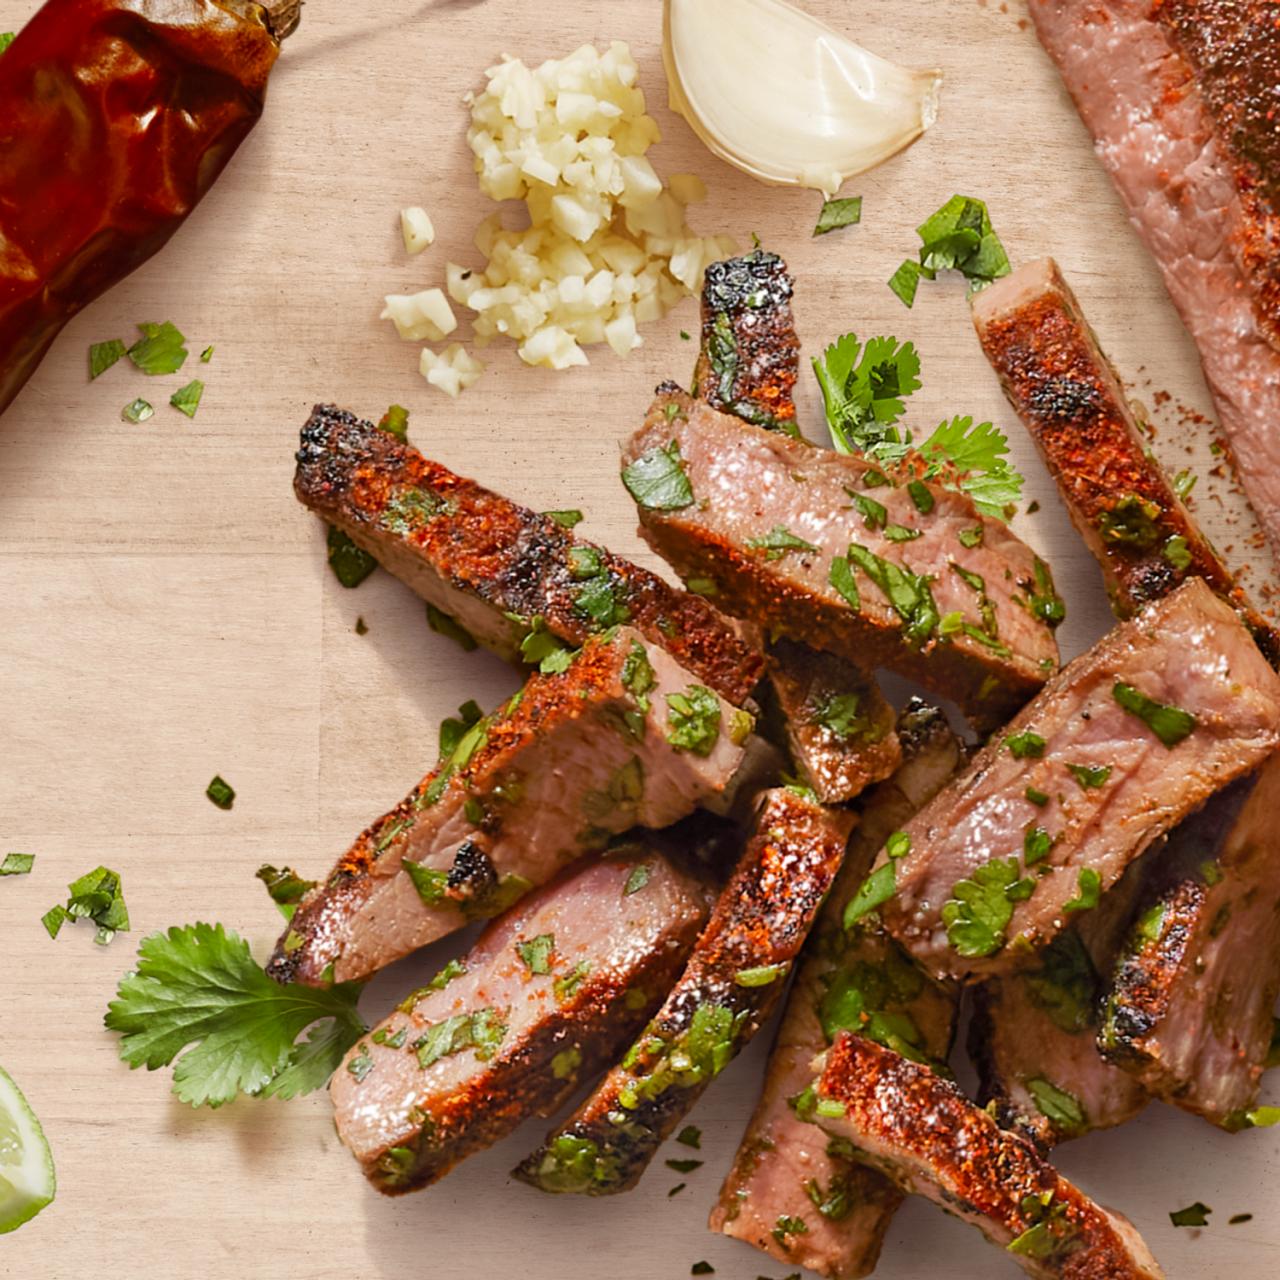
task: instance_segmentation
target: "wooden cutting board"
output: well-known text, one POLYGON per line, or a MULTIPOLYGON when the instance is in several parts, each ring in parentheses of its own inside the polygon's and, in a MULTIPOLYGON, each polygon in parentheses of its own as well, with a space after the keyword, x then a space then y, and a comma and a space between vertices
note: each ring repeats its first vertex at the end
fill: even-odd
MULTIPOLYGON (((38 1220, 0 1243, 0 1273, 18 1280, 82 1276, 296 1280, 409 1277, 587 1280, 681 1277, 704 1258, 724 1277, 780 1276, 788 1270, 703 1226, 754 1099, 767 1035, 708 1092, 692 1119, 703 1128, 703 1168, 683 1179, 657 1164, 634 1194, 603 1201, 543 1197, 505 1176, 545 1128, 537 1122, 426 1193, 392 1201, 372 1194, 335 1138, 326 1096, 192 1112, 169 1094, 170 1073, 130 1073, 100 1019, 140 937, 167 925, 215 919, 241 931, 263 956, 279 923, 253 872, 264 861, 319 874, 364 824, 397 800, 432 762, 438 721, 469 696, 490 704, 516 680, 496 659, 463 652, 427 629, 420 602, 384 573, 347 592, 325 568, 322 529, 291 497, 296 432, 313 402, 330 399, 376 419, 393 400, 411 408, 413 441, 430 455, 538 509, 584 507, 584 532, 654 568, 615 473, 619 442, 638 422, 655 382, 690 374, 695 302, 644 329, 645 345, 627 360, 593 349, 591 367, 563 374, 525 368, 506 344, 489 348, 484 381, 454 403, 418 377, 417 350, 377 319, 383 294, 442 284, 446 261, 476 262, 470 236, 491 207, 473 183, 462 96, 503 51, 536 62, 590 41, 627 40, 665 139, 651 154, 661 173, 698 172, 711 192, 693 224, 783 253, 797 276, 796 317, 808 353, 848 329, 915 341, 925 382, 907 416, 921 430, 959 412, 1003 423, 1040 512, 1017 526, 1052 562, 1070 611, 1061 639, 1075 654, 1109 625, 1100 580, 977 347, 959 280, 925 286, 908 313, 883 283, 917 242, 911 229, 955 191, 983 197, 1013 258, 1055 254, 1135 395, 1154 407, 1162 460, 1207 471, 1209 432, 1186 415, 1210 410, 1193 351, 1018 3, 804 0, 809 8, 887 56, 944 68, 941 122, 910 151, 845 188, 865 196, 863 225, 814 241, 817 194, 761 187, 711 157, 665 105, 658 0, 384 0, 374 7, 315 0, 274 75, 267 116, 196 215, 160 257, 73 322, 0 426, 0 847, 38 855, 32 876, 0 881, 0 1055, 42 1118, 57 1159, 59 1198, 38 1220), (90 385, 85 352, 91 341, 132 337, 136 321, 173 320, 198 349, 216 343, 200 414, 190 423, 166 404, 191 373, 150 381, 124 362, 90 385), (80 928, 50 942, 38 920, 73 878, 103 861, 121 872, 135 931, 102 949, 80 928), (405 257, 397 210, 419 202, 431 211, 440 239, 423 257, 405 257), (237 789, 234 811, 220 812, 203 795, 215 772, 237 789), (119 409, 140 394, 158 404, 152 421, 129 426, 119 409)), ((1063 1170, 1135 1221, 1173 1277, 1274 1276, 1280 1225, 1272 1211, 1280 1138, 1272 1131, 1230 1136, 1156 1105, 1124 1131, 1090 1137, 1061 1151, 1063 1170), (1167 1213, 1200 1199, 1216 1210, 1206 1232, 1173 1229, 1167 1213)), ((914 1201, 894 1220, 878 1276, 981 1280, 1018 1272, 969 1229, 914 1201)), ((1203 474, 1196 511, 1235 562, 1245 561, 1249 528, 1228 485, 1203 474)), ((365 1005, 373 1017, 448 953, 442 948, 372 984, 365 1005)), ((800 410, 810 435, 821 436, 815 386, 806 378, 800 410)), ((21 26, 28 0, 0 0, 0 31, 21 26)))

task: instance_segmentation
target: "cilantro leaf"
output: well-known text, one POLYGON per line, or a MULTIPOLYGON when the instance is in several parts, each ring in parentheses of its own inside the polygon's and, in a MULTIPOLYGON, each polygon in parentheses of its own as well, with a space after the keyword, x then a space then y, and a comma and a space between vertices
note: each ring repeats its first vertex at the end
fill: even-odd
POLYGON ((286 921, 290 921, 294 915, 297 905, 306 894, 316 886, 317 882, 299 877, 297 873, 288 867, 280 868, 264 864, 258 870, 255 875, 264 885, 286 921))
POLYGON ((253 959, 244 940, 221 926, 199 923, 150 935, 139 945, 137 970, 123 976, 105 1017, 105 1027, 121 1034, 120 1057, 133 1068, 145 1066, 150 1070, 175 1063, 173 1092, 190 1105, 220 1106, 242 1093, 288 1097, 322 1086, 328 1076, 323 1074, 366 1030, 355 1009, 360 986, 346 983, 326 989, 274 982, 253 959), (331 1019, 336 1026, 317 1030, 302 1044, 295 1044, 301 1032, 322 1019, 331 1019))
POLYGON ((125 356, 126 350, 124 343, 117 339, 92 344, 89 349, 90 376, 91 380, 95 379, 125 356))
POLYGON ((1166 748, 1172 748, 1191 734, 1197 725, 1197 719, 1193 714, 1175 706, 1160 703, 1144 694, 1133 686, 1123 682, 1116 682, 1113 687, 1113 696, 1118 705, 1128 713, 1143 721, 1159 739, 1166 748))
POLYGON ((1009 449, 1007 437, 989 421, 975 425, 971 416, 962 415, 941 423, 920 447, 920 452, 929 464, 928 478, 951 479, 950 486, 968 494, 981 512, 1002 519, 1006 518, 1005 507, 1020 500, 1024 477, 1012 469, 1006 459, 1009 449))
POLYGON ((63 924, 81 919, 90 919, 97 927, 95 942, 99 945, 107 945, 117 932, 130 931, 130 921, 124 898, 119 874, 104 866, 99 867, 74 881, 68 887, 69 895, 64 905, 55 905, 41 919, 51 938, 56 938, 63 924))
POLYGON ((765 559, 772 561, 780 559, 789 551, 804 551, 817 553, 817 547, 793 534, 780 524, 775 526, 766 534, 746 540, 746 547, 755 550, 762 550, 766 552, 765 559))
POLYGON ((188 356, 184 335, 171 323, 167 321, 160 324, 152 322, 142 322, 137 326, 144 336, 128 349, 127 354, 136 367, 148 375, 162 375, 176 372, 182 367, 188 356))
POLYGON ((1007 927, 1012 918, 1013 902, 1027 899, 1034 890, 1034 881, 1019 878, 1019 865, 1016 856, 1005 860, 996 858, 974 870, 971 876, 957 882, 952 889, 953 898, 943 905, 941 914, 950 945, 959 955, 972 958, 990 956, 1001 950, 1005 944, 1007 927))
POLYGON ((711 754, 720 736, 722 714, 719 699, 709 688, 691 683, 684 692, 664 695, 668 709, 667 740, 677 751, 688 751, 697 756, 706 757, 711 754))
POLYGON ((204 383, 197 378, 174 393, 170 398, 170 404, 189 418, 194 418, 204 390, 204 383))
POLYGON ((1068 1136, 1083 1133, 1087 1126, 1087 1116, 1079 1099, 1069 1092, 1060 1088, 1047 1079, 1038 1077, 1027 1080, 1026 1086, 1038 1111, 1064 1134, 1068 1136))
POLYGON ((678 441, 673 439, 669 445, 657 447, 645 453, 625 468, 622 474, 623 482, 637 504, 648 509, 664 511, 679 510, 694 503, 694 494, 683 465, 678 441))
POLYGON ((26 875, 30 873, 34 865, 35 855, 15 852, 10 852, 5 855, 3 860, 0 864, 0 876, 26 875))
POLYGON ((0 53, 3 53, 12 43, 16 37, 16 33, 12 32, 4 32, 0 34, 0 53))
POLYGON ((859 223, 861 219, 862 196, 829 200, 822 205, 818 221, 813 232, 813 236, 819 236, 841 228, 859 223))

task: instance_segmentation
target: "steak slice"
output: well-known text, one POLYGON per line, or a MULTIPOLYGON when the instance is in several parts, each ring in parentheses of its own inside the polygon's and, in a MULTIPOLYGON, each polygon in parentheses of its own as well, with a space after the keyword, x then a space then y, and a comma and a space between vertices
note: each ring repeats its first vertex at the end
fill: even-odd
POLYGON ((852 800, 871 784, 892 775, 901 760, 901 750, 894 724, 894 713, 872 675, 833 655, 782 639, 769 647, 767 673, 783 722, 783 731, 792 755, 804 777, 823 803, 836 804, 852 800))
POLYGON ((966 980, 1027 967, 1078 911, 1091 909, 1138 855, 1229 782, 1257 767, 1280 743, 1280 678, 1270 669, 1237 616, 1198 579, 1192 579, 1115 630, 1069 666, 977 756, 967 770, 906 826, 907 852, 894 860, 885 851, 852 908, 855 915, 879 906, 889 930, 930 972, 966 980))
POLYGON ((907 1192, 921 1195, 978 1229, 1031 1276, 1055 1280, 1157 1280, 1165 1275, 1129 1221, 1098 1205, 1055 1171, 1027 1139, 1002 1129, 990 1115, 970 1102, 951 1081, 863 1037, 843 1032, 825 1057, 817 1087, 819 1124, 832 1136, 854 1144, 862 1157, 907 1192))
POLYGON ((1229 1129, 1244 1127, 1257 1098, 1272 1039, 1273 1012, 1280 989, 1280 851, 1277 847, 1276 816, 1280 809, 1280 757, 1273 756, 1264 767, 1217 797, 1175 833, 1160 858, 1158 878, 1116 966, 1098 1041, 1104 1054, 1163 1099, 1229 1129))
POLYGON ((533 674, 523 690, 472 729, 402 803, 363 832, 326 879, 302 900, 267 969, 273 977, 312 984, 363 979, 387 964, 479 918, 493 916, 572 861, 633 826, 663 828, 729 788, 743 759, 752 719, 697 682, 666 653, 627 627, 588 640, 564 672, 533 674))
POLYGON ((1265 0, 1034 0, 1028 5, 1042 43, 1054 59, 1137 229, 1161 267, 1166 286, 1199 350, 1206 377, 1249 498, 1275 546, 1280 541, 1280 338, 1280 143, 1274 123, 1280 68, 1280 38, 1273 5, 1265 0))
POLYGON ((662 646, 701 681, 738 706, 746 700, 763 673, 763 655, 744 642, 726 619, 699 597, 674 588, 655 575, 590 543, 581 542, 553 519, 524 508, 431 461, 393 435, 332 406, 317 406, 302 431, 294 487, 298 500, 343 532, 431 605, 457 621, 478 642, 510 659, 536 652, 524 644, 531 632, 544 629, 573 648, 612 625, 629 620, 651 643, 662 646))
MULTIPOLYGON (((748 255, 715 263, 707 267, 701 299, 701 345, 693 383, 693 397, 754 425, 783 431, 799 440, 793 390, 798 377, 800 345, 791 308, 793 282, 781 257, 758 250, 748 255)), ((825 804, 845 803, 858 795, 865 787, 890 775, 901 757, 893 732, 894 714, 870 673, 831 654, 819 654, 805 645, 783 641, 770 646, 767 673, 782 720, 781 728, 797 767, 825 804)))
POLYGON ((1051 258, 1027 263, 972 298, 973 319, 982 344, 1011 404, 1032 437, 1055 480, 1075 526, 1103 569, 1115 613, 1123 619, 1168 592, 1187 576, 1199 576, 1238 611, 1273 666, 1280 664, 1280 637, 1252 605, 1199 528, 1147 447, 1145 433, 1112 365, 1103 354, 1077 300, 1051 258))
POLYGON ((432 984, 414 993, 352 1049, 330 1084, 338 1133, 377 1190, 397 1194, 437 1181, 462 1159, 502 1139, 527 1117, 552 1114, 582 1082, 606 1067, 658 1006, 679 971, 708 914, 708 895, 702 884, 679 869, 650 840, 567 871, 488 926, 460 964, 451 964, 432 984))
POLYGON ((916 702, 898 721, 905 759, 895 774, 868 794, 844 864, 806 948, 766 1070, 762 1093, 710 1218, 711 1229, 753 1245, 783 1263, 803 1267, 834 1280, 855 1280, 874 1271, 888 1225, 903 1195, 879 1173, 855 1161, 842 1140, 830 1140, 813 1126, 812 1103, 813 1058, 827 1048, 836 1029, 862 1030, 936 1060, 946 1059, 954 1031, 955 992, 924 976, 886 934, 867 925, 844 932, 840 918, 845 899, 856 887, 883 842, 943 786, 962 760, 962 750, 941 713, 916 702))
POLYGON ((780 431, 799 439, 793 391, 798 377, 800 343, 797 336, 790 301, 795 287, 782 259, 759 248, 750 254, 710 264, 706 269, 701 300, 701 347, 694 375, 693 394, 715 408, 760 427, 780 431))
POLYGON ((823 450, 727 417, 671 388, 662 388, 645 424, 624 447, 624 481, 637 501, 643 535, 686 581, 696 583, 724 609, 865 668, 888 666, 959 702, 980 724, 998 724, 1034 694, 1058 665, 1053 631, 1061 612, 1046 565, 1001 522, 980 515, 967 496, 934 485, 925 486, 927 514, 920 511, 908 488, 888 485, 879 469, 860 457, 823 450))
POLYGON ((829 809, 790 789, 781 787, 763 795, 754 832, 682 974, 660 1009, 625 1056, 567 1122, 517 1168, 515 1176, 545 1191, 603 1195, 627 1191, 636 1184, 659 1147, 712 1081, 753 1037, 781 997, 787 974, 838 871, 855 817, 848 811, 829 809))
POLYGON ((1133 865, 1101 902, 1040 952, 1033 968, 987 981, 976 988, 969 1031, 969 1054, 979 1072, 978 1102, 991 1107, 1002 1127, 1019 1130, 1045 1149, 1092 1131, 1119 1126, 1141 1112, 1151 1097, 1134 1077, 1107 1062, 1099 1052, 1096 1040, 1105 975, 1112 971, 1147 879, 1147 865, 1158 853, 1133 865))

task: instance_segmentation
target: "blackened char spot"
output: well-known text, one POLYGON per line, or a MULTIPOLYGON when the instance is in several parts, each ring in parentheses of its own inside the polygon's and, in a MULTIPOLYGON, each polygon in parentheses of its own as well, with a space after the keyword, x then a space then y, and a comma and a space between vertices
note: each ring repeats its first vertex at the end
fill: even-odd
POLYGON ((447 879, 448 889, 459 896, 471 899, 481 897, 497 886, 498 878, 494 865, 485 852, 471 840, 466 840, 458 849, 447 879))

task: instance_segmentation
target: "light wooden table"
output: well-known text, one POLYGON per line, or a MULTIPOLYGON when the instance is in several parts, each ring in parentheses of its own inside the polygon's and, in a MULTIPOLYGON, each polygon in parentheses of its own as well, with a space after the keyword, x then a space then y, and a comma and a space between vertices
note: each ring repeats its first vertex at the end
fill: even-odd
MULTIPOLYGON (((652 154, 661 172, 698 171, 711 191, 694 224, 783 252, 797 276, 796 316, 808 352, 848 329, 915 340, 925 369, 907 419, 923 430, 959 411, 1005 423, 1041 513, 1018 526, 1052 561, 1070 608, 1063 644, 1075 653, 1107 626, 1100 581, 976 346, 959 281, 927 286, 907 313, 883 283, 916 242, 911 228, 956 190, 984 197, 1013 257, 1055 253, 1135 394, 1208 410, 1193 352, 1017 3, 805 0, 808 6, 886 55, 943 66, 942 122, 910 152, 848 186, 866 197, 862 226, 812 241, 818 195, 762 188, 711 158, 665 106, 658 0, 486 0, 353 6, 314 0, 273 77, 269 113, 201 209, 160 257, 77 319, 0 425, 0 845, 38 855, 31 877, 0 881, 0 1059, 26 1090, 52 1141, 61 1185, 55 1206, 0 1245, 0 1273, 15 1280, 121 1279, 310 1280, 392 1277, 636 1280, 685 1276, 700 1258, 739 1280, 786 1271, 702 1226, 753 1099, 766 1036, 711 1089, 697 1111, 707 1162, 676 1200, 660 1164, 633 1195, 595 1202, 540 1196, 505 1176, 543 1130, 535 1124, 422 1195, 384 1201, 367 1188, 334 1136, 326 1096, 191 1112, 169 1095, 169 1074, 130 1073, 100 1020, 141 935, 171 924, 214 919, 242 931, 264 956, 278 919, 252 872, 265 860, 319 873, 369 819, 396 801, 432 762, 438 720, 468 696, 490 703, 515 684, 510 670, 428 632, 420 602, 384 573, 346 592, 325 568, 322 531, 289 491, 297 430, 313 401, 334 400, 375 418, 394 400, 412 409, 412 440, 431 455, 536 508, 584 507, 587 534, 653 567, 616 476, 617 451, 662 377, 688 378, 695 303, 644 329, 645 346, 624 362, 599 349, 589 368, 562 375, 523 367, 509 347, 490 348, 486 378, 455 404, 420 380, 415 349, 377 319, 382 294, 440 284, 447 259, 474 260, 469 237, 489 208, 472 181, 461 97, 503 50, 532 61, 616 37, 630 42, 665 140, 652 154), (85 348, 163 318, 215 351, 198 417, 190 423, 165 402, 189 375, 150 381, 124 363, 89 385, 85 348), (121 871, 135 931, 100 950, 83 928, 50 942, 38 920, 73 878, 102 861, 121 871), (429 208, 440 239, 422 258, 404 256, 396 213, 410 202, 429 208), (218 812, 202 793, 215 772, 238 790, 233 812, 218 812), (120 407, 141 393, 159 406, 147 424, 123 424, 120 407)), ((1134 1218, 1174 1278, 1277 1274, 1276 1133, 1225 1136, 1171 1109, 1155 1106, 1123 1132, 1091 1137, 1060 1153, 1065 1171, 1134 1218), (1207 1233, 1173 1230, 1166 1213, 1200 1198, 1216 1210, 1207 1233)), ((934 1272, 959 1280, 1017 1273, 976 1235, 920 1202, 896 1218, 879 1274, 898 1280, 934 1272)), ((1245 538, 1225 486, 1202 480, 1197 508, 1214 538, 1241 553, 1245 538)), ((1208 442, 1168 405, 1156 410, 1160 455, 1176 468, 1208 442)), ((372 984, 366 1006, 376 1016, 414 979, 410 964, 372 984)), ((0 31, 22 24, 28 0, 0 0, 0 31)), ((818 399, 806 379, 801 412, 816 437, 818 399)))

